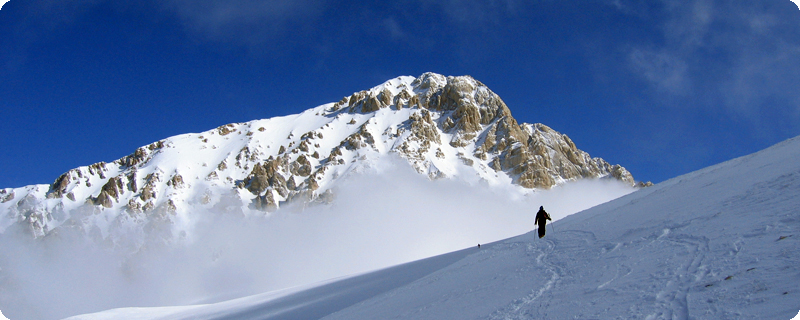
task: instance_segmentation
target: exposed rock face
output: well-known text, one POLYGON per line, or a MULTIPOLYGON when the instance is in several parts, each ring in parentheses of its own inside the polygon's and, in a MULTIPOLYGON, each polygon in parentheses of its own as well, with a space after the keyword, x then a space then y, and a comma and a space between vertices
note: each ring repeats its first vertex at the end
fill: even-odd
POLYGON ((111 177, 102 187, 100 193, 93 203, 100 205, 107 208, 111 208, 116 201, 118 201, 121 194, 122 186, 122 182, 120 178, 116 177, 111 177))
POLYGON ((292 174, 300 176, 309 176, 311 173, 312 167, 311 169, 311 164, 305 155, 300 155, 291 165, 291 170, 292 174))
POLYGON ((285 166, 282 160, 284 158, 273 159, 269 158, 266 162, 256 164, 248 177, 244 180, 244 184, 249 191, 255 195, 261 194, 268 189, 276 190, 280 194, 285 194, 287 189, 286 184, 286 180, 280 172, 285 166))
POLYGON ((63 174, 51 185, 50 190, 47 195, 47 198, 59 198, 63 196, 67 191, 68 186, 71 181, 71 177, 72 169, 71 171, 63 174))
POLYGON ((5 203, 10 201, 14 199, 15 195, 13 189, 9 190, 3 189, 1 190, 0 191, 0 203, 5 203))
POLYGON ((185 186, 184 184, 183 177, 179 174, 175 174, 167 183, 167 185, 177 189, 183 188, 185 186))
POLYGON ((224 136, 237 131, 236 127, 232 124, 226 124, 228 125, 224 125, 217 128, 218 133, 220 136, 224 136))
POLYGON ((356 92, 334 103, 316 107, 298 115, 224 125, 202 133, 176 136, 138 148, 131 154, 111 163, 102 162, 70 170, 59 177, 50 185, 0 190, 0 215, 25 225, 35 237, 42 236, 62 224, 80 225, 114 216, 111 227, 168 230, 176 217, 191 214, 198 209, 225 212, 263 213, 279 209, 286 202, 326 203, 334 200, 331 189, 338 180, 369 165, 370 161, 391 154, 401 157, 420 173, 432 179, 448 178, 462 172, 476 174, 491 184, 509 180, 524 189, 546 189, 558 184, 584 178, 609 178, 635 185, 634 177, 624 168, 592 157, 580 150, 570 138, 542 124, 519 124, 505 103, 482 83, 468 76, 450 77, 427 72, 419 77, 399 77, 369 90, 356 92))

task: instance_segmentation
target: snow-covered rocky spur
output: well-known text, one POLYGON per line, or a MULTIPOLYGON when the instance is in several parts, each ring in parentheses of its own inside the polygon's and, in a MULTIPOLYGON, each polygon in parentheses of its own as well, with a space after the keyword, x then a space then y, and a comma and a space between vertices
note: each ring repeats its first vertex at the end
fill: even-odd
POLYGON ((427 72, 417 78, 403 76, 295 115, 224 125, 204 132, 179 135, 151 143, 119 159, 75 168, 54 179, 52 184, 0 189, 0 307, 12 318, 50 319, 120 307, 210 303, 379 269, 518 235, 535 228, 532 207, 542 205, 558 209, 556 219, 635 191, 634 181, 628 170, 582 152, 569 138, 542 124, 519 124, 511 115, 511 109, 486 86, 469 76, 449 77, 427 72))
POLYGON ((310 204, 331 202, 332 190, 342 178, 370 167, 379 159, 391 155, 403 158, 419 173, 433 179, 448 177, 474 177, 491 185, 513 185, 525 192, 550 188, 566 182, 589 178, 608 178, 635 185, 634 177, 624 168, 590 156, 581 150, 566 136, 542 124, 518 124, 503 101, 486 86, 469 76, 447 77, 432 73, 426 73, 417 78, 405 76, 390 80, 369 90, 357 92, 336 102, 319 106, 296 115, 224 125, 210 131, 174 136, 139 148, 129 155, 111 162, 101 162, 70 170, 59 177, 50 185, 35 185, 12 189, 0 189, 0 232, 12 227, 31 233, 31 237, 42 237, 58 228, 97 229, 104 241, 116 242, 115 235, 152 226, 161 231, 157 236, 168 241, 188 231, 193 211, 234 210, 249 215, 263 215, 290 203, 310 204))

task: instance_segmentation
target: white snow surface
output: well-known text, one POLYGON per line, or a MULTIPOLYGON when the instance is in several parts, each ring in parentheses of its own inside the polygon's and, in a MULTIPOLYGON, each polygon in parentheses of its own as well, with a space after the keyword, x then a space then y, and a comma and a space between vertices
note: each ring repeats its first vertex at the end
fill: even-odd
POLYGON ((561 219, 551 225, 545 238, 539 239, 535 231, 509 239, 347 278, 212 304, 157 308, 123 308, 68 318, 74 320, 127 319, 742 319, 792 319, 800 308, 800 196, 800 140, 798 136, 760 152, 684 175, 561 219))

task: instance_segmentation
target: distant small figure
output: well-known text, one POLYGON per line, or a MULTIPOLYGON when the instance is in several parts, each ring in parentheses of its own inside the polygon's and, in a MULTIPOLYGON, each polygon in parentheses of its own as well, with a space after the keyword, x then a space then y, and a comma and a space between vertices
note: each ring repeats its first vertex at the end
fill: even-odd
POLYGON ((540 206, 540 208, 536 215, 535 220, 535 224, 537 224, 539 228, 538 231, 539 238, 541 238, 545 236, 545 231, 546 220, 552 220, 550 216, 543 208, 543 206, 540 206))
POLYGON ((482 245, 478 244, 478 248, 482 247, 480 246, 482 245))

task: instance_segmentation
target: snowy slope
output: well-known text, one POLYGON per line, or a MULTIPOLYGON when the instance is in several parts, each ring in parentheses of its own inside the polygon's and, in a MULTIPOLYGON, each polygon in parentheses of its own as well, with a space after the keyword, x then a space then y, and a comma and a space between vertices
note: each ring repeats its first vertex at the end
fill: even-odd
POLYGON ((287 292, 275 292, 216 304, 162 309, 120 309, 75 317, 71 319, 199 319, 281 319, 304 318, 347 319, 672 319, 792 319, 800 309, 800 196, 800 140, 798 136, 760 152, 687 174, 564 218, 550 226, 547 237, 538 239, 533 232, 503 241, 320 285, 309 289, 287 292))

